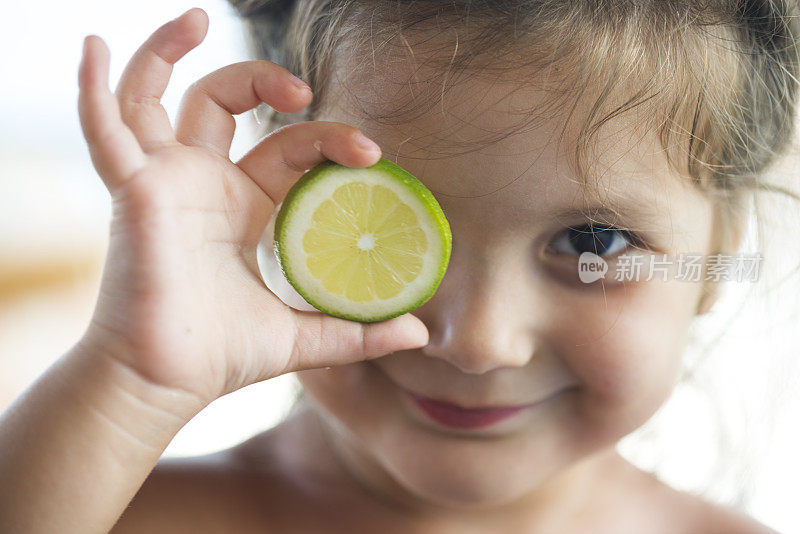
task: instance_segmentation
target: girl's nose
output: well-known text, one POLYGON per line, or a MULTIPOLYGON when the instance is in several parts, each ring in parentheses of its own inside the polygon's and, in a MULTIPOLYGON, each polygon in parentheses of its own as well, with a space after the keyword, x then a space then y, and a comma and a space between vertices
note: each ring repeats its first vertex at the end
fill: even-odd
POLYGON ((435 295, 414 313, 429 327, 430 343, 422 349, 423 353, 446 360, 466 373, 477 374, 485 373, 499 367, 520 367, 526 365, 531 357, 534 347, 532 318, 526 298, 527 291, 522 291, 519 284, 524 284, 513 271, 515 266, 507 264, 499 270, 481 268, 477 270, 452 262, 435 295))

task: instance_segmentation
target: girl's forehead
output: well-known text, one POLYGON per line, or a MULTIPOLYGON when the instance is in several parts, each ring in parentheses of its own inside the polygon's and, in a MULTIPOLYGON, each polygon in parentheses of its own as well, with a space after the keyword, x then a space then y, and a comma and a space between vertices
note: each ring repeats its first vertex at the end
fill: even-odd
POLYGON ((517 79, 474 75, 452 82, 442 90, 441 77, 419 73, 415 76, 397 70, 384 71, 380 76, 350 78, 348 83, 335 84, 314 118, 347 123, 357 127, 381 145, 384 157, 398 163, 416 176, 441 198, 476 198, 501 201, 509 210, 542 212, 551 206, 571 205, 579 209, 582 200, 599 195, 613 207, 625 207, 651 213, 667 198, 694 192, 688 180, 671 169, 655 134, 638 127, 639 111, 635 109, 606 123, 592 139, 592 146, 583 165, 588 175, 582 176, 575 165, 575 151, 579 127, 594 99, 590 97, 558 107, 559 95, 554 95, 543 83, 522 83, 517 79))

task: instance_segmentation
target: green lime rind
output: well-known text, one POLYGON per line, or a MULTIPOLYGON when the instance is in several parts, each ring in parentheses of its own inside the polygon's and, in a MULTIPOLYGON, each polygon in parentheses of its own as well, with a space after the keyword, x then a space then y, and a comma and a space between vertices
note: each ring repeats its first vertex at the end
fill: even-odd
POLYGON ((450 226, 439 204, 431 192, 413 175, 393 162, 382 157, 371 167, 355 168, 347 167, 329 160, 321 163, 306 172, 287 192, 275 221, 275 230, 274 249, 281 269, 286 279, 307 302, 322 312, 340 318, 367 323, 384 321, 407 313, 421 306, 434 295, 448 267, 451 251, 452 236, 450 226), (293 202, 306 190, 331 173, 345 169, 349 170, 370 169, 383 171, 384 176, 389 177, 413 190, 416 197, 420 200, 443 239, 440 261, 430 286, 430 290, 411 303, 395 311, 367 316, 367 315, 331 309, 317 300, 295 281, 298 277, 294 276, 280 243, 286 240, 286 230, 297 205, 293 202))

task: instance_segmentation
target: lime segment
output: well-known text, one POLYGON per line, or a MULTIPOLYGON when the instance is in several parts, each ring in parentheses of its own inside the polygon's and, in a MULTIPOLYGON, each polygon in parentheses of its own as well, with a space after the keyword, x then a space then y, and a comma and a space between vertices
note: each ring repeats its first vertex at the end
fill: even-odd
POLYGON ((365 168, 350 168, 327 160, 306 172, 288 192, 275 221, 275 252, 285 277, 300 295, 314 307, 331 315, 363 322, 382 321, 408 312, 420 306, 434 294, 447 268, 451 249, 450 227, 438 203, 428 189, 412 175, 391 161, 381 158, 376 164, 365 168))

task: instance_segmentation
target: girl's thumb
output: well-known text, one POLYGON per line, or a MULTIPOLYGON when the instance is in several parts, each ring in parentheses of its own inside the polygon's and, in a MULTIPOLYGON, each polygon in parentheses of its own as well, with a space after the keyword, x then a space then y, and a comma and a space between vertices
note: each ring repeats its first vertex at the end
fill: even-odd
POLYGON ((423 322, 411 314, 407 314, 381 322, 371 323, 363 323, 342 319, 319 313, 307 313, 297 312, 298 329, 290 362, 284 372, 339 365, 377 358, 399 350, 406 350, 426 346, 429 340, 429 333, 423 322))

